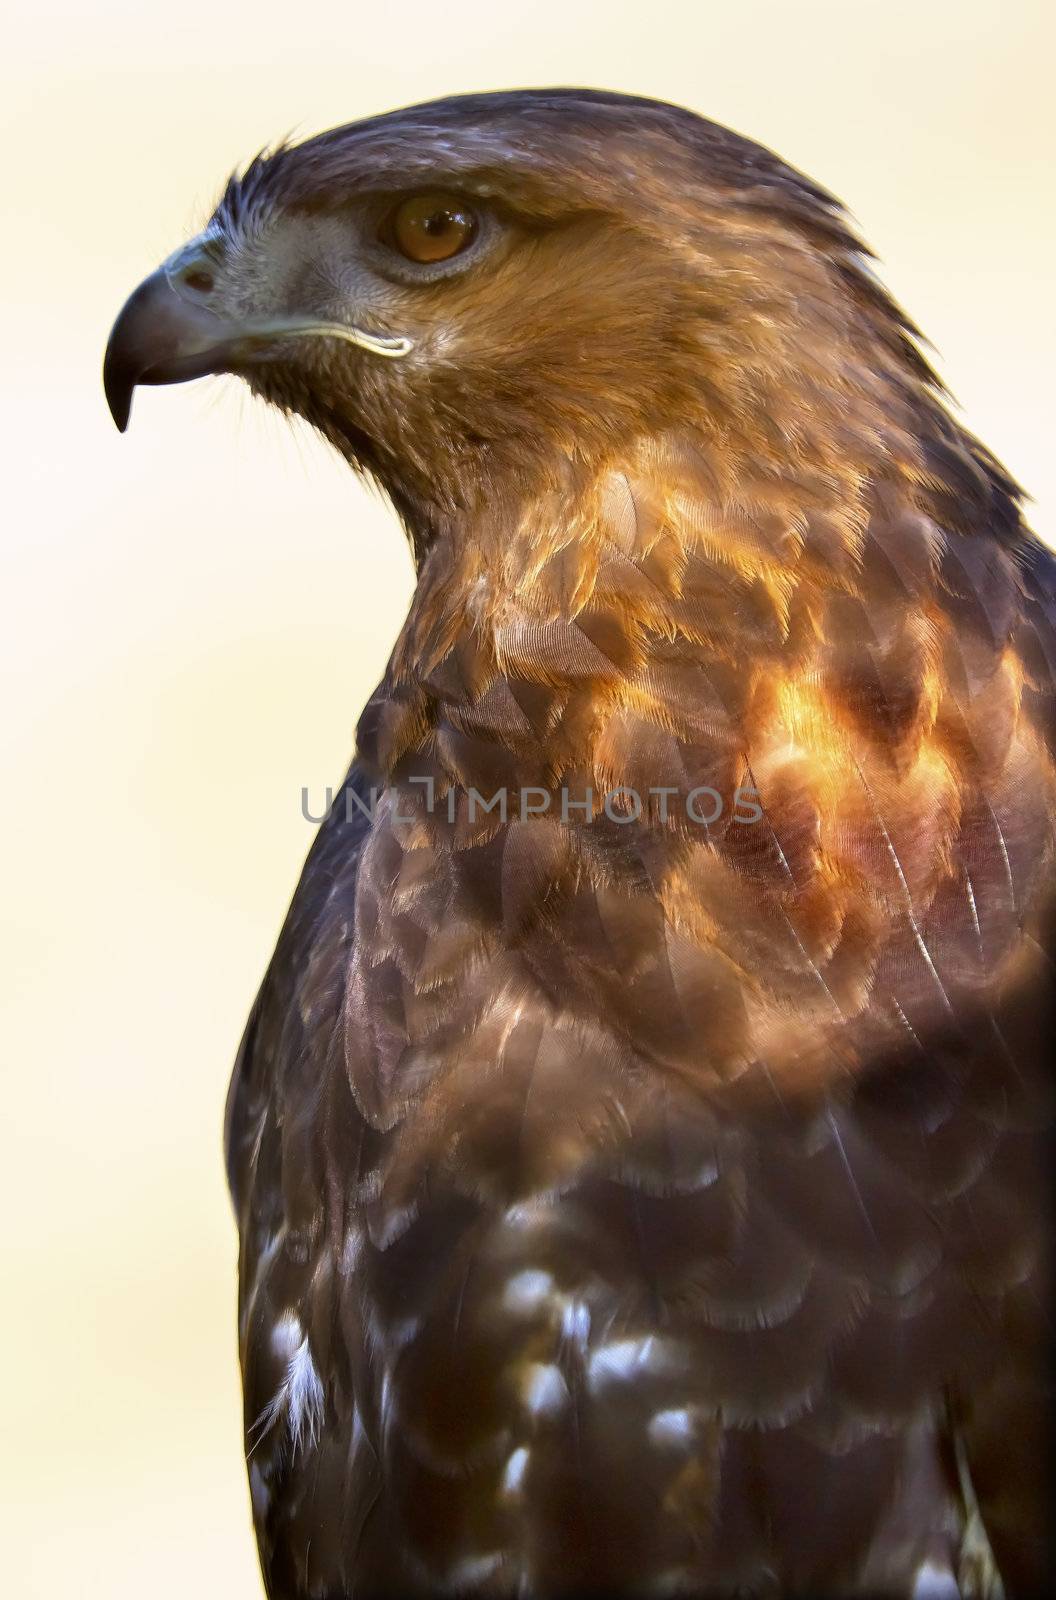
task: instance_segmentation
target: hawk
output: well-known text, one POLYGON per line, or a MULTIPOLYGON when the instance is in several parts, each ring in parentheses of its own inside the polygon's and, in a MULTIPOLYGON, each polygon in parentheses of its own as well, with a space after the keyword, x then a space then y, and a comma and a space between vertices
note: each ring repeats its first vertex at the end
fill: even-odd
POLYGON ((273 1600, 399 1595, 1026 1594, 1043 1581, 1048 1404, 1047 1282, 1056 720, 1055 562, 1023 523, 1017 484, 952 415, 913 328, 880 285, 838 202, 766 150, 682 109, 615 94, 565 89, 457 97, 369 119, 260 156, 230 181, 207 227, 136 290, 116 321, 105 358, 105 392, 121 429, 135 388, 225 371, 314 428, 389 496, 414 550, 417 589, 382 682, 362 714, 353 766, 314 843, 240 1049, 229 1098, 225 1144, 240 1241, 239 1325, 249 1483, 266 1589, 273 1600))

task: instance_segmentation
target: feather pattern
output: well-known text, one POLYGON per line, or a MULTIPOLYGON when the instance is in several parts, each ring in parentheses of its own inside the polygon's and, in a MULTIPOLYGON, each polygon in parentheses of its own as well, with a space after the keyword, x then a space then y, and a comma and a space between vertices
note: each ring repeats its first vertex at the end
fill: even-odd
POLYGON ((222 200, 217 226, 265 237, 276 217, 387 176, 510 194, 533 225, 530 274, 509 264, 474 289, 478 316, 428 382, 388 368, 349 399, 331 368, 253 378, 270 399, 304 413, 387 487, 410 528, 420 567, 412 609, 360 729, 348 796, 381 795, 372 815, 342 794, 317 837, 243 1043, 229 1100, 227 1145, 241 1240, 241 1339, 251 1491, 269 1595, 844 1593, 1031 1593, 1043 1574, 1047 1208, 1056 782, 1056 584, 1051 560, 1020 522, 1017 487, 947 412, 909 326, 874 281, 835 201, 764 151, 684 113, 618 97, 559 92, 447 102, 359 125, 256 161, 222 200), (547 243, 573 202, 613 219, 641 292, 588 231, 547 243))

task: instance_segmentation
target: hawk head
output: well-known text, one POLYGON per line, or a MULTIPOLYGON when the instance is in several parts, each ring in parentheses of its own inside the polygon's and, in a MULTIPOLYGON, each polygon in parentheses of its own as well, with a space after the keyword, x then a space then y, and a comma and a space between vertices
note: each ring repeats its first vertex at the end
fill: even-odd
POLYGON ((258 158, 230 182, 205 230, 173 254, 133 295, 115 323, 105 361, 106 392, 118 427, 125 428, 135 385, 176 382, 218 371, 236 373, 264 398, 309 420, 359 469, 382 482, 420 547, 436 529, 476 504, 496 505, 505 480, 530 493, 560 460, 588 463, 677 422, 705 432, 728 454, 740 439, 754 457, 801 442, 805 410, 827 407, 830 437, 847 399, 885 378, 896 391, 928 374, 907 326, 868 273, 861 248, 832 198, 761 147, 677 107, 582 90, 541 90, 449 99, 357 123, 258 158))

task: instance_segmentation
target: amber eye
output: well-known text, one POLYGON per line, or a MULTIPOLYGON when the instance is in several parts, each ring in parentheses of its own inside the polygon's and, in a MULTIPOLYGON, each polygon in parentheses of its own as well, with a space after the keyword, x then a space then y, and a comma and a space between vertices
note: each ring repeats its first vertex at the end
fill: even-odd
POLYGON ((406 258, 419 263, 429 263, 447 260, 466 248, 473 239, 476 229, 476 219, 472 211, 463 203, 441 194, 427 193, 403 200, 393 213, 390 222, 391 240, 406 258))

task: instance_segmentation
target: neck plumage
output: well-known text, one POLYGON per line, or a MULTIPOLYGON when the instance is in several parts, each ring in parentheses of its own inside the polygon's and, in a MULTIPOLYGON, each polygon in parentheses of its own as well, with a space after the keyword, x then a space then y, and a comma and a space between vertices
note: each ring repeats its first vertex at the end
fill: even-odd
MULTIPOLYGON (((768 1073, 806 1086, 848 1066, 873 1034, 922 1037, 948 1014, 957 984, 986 993, 1021 946, 1022 895, 1048 845, 1052 770, 1022 709, 1023 667, 1009 636, 1021 595, 1015 556, 985 527, 949 532, 929 514, 918 445, 857 432, 858 451, 823 455, 804 437, 793 463, 674 435, 650 438, 591 470, 573 468, 527 501, 502 503, 431 546, 385 681, 360 724, 360 752, 374 780, 393 797, 387 823, 417 874, 408 907, 430 877, 430 919, 460 929, 468 950, 516 950, 543 990, 592 1012, 624 1006, 621 947, 642 974, 625 1027, 636 1050, 659 1051, 673 1068, 705 1060, 717 1082, 765 1060, 768 1073), (1028 786, 1036 794, 1020 860, 1011 860, 1007 825, 1028 786), (991 923, 979 934, 972 875, 984 883, 991 923)), ((387 916, 405 902, 401 879, 387 916)))
MULTIPOLYGON (((818 689, 827 608, 840 596, 847 617, 860 603, 860 565, 868 521, 882 498, 899 494, 898 467, 885 463, 886 487, 874 463, 802 447, 796 468, 700 435, 667 435, 639 440, 620 457, 588 468, 566 464, 563 474, 525 499, 498 500, 451 535, 436 540, 424 558, 413 605, 389 666, 384 717, 365 750, 384 779, 396 778, 417 753, 440 784, 485 789, 498 781, 556 789, 573 777, 599 792, 705 782, 731 795, 744 778, 755 731, 786 707, 788 743, 799 742, 818 689)), ((923 734, 927 718, 924 664, 918 653, 912 661, 916 683, 900 696, 901 735, 923 734)), ((927 527, 918 518, 912 559, 925 567, 936 558, 927 527)))

